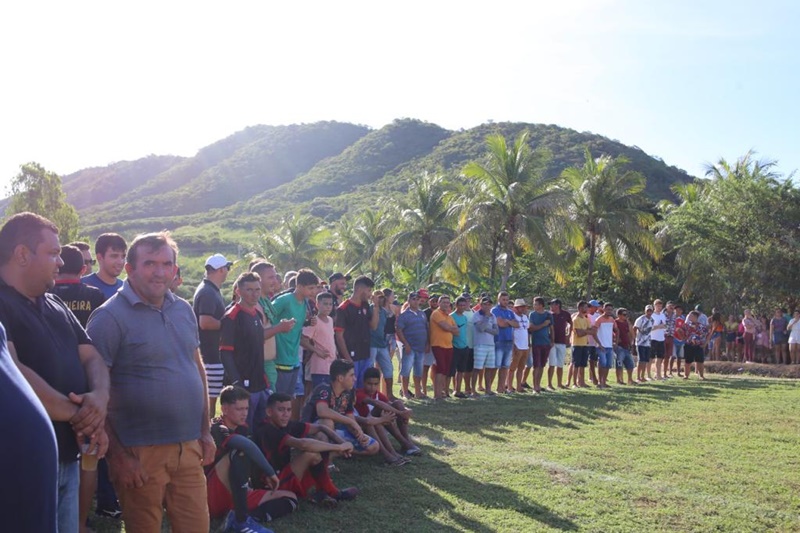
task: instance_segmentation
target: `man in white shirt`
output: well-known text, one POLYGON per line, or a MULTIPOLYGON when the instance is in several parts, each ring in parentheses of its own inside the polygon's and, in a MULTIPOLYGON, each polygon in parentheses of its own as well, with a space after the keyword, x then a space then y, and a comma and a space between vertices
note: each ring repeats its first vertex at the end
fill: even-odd
POLYGON ((651 317, 653 321, 653 325, 651 333, 650 355, 656 369, 656 380, 666 379, 666 375, 662 376, 662 369, 664 357, 668 357, 665 350, 665 336, 667 325, 667 318, 663 310, 663 303, 660 299, 656 299, 653 303, 654 311, 651 317))

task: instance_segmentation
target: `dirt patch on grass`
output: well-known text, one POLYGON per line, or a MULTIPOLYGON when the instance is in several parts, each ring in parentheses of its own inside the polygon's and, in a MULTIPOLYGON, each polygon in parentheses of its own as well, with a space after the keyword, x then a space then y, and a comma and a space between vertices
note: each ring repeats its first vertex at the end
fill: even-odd
POLYGON ((552 480, 557 483, 565 485, 571 483, 572 479, 567 470, 550 468, 548 472, 552 480))
POLYGON ((706 372, 727 375, 738 375, 742 374, 763 377, 781 378, 800 379, 800 365, 776 365, 760 364, 756 363, 746 364, 734 362, 723 362, 715 361, 713 362, 706 362, 704 366, 706 372))

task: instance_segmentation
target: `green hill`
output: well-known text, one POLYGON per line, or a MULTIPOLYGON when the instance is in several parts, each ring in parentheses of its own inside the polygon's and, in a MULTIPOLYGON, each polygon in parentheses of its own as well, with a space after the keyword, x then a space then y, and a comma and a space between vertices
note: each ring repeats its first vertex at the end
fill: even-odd
POLYGON ((332 122, 284 126, 252 126, 200 150, 195 157, 151 156, 135 161, 84 170, 63 178, 68 199, 78 207, 84 229, 92 235, 111 230, 130 236, 137 232, 170 228, 181 238, 181 245, 201 254, 210 249, 237 249, 237 244, 247 244, 253 228, 276 225, 282 216, 301 210, 333 222, 345 213, 369 207, 378 200, 405 190, 410 176, 425 172, 458 173, 467 161, 484 157, 486 135, 498 132, 511 139, 524 129, 530 130, 530 146, 550 154, 546 173, 557 174, 570 165, 582 165, 584 146, 595 155, 626 156, 630 161, 629 168, 640 171, 648 178, 647 193, 654 201, 671 197, 670 185, 693 180, 691 176, 638 149, 596 134, 580 132, 553 125, 514 123, 494 123, 454 132, 426 122, 402 118, 377 130, 351 124, 332 122))

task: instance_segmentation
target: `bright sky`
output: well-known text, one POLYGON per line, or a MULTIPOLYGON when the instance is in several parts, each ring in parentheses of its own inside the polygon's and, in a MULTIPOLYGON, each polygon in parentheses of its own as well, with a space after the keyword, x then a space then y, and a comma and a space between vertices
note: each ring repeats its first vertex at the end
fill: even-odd
POLYGON ((800 21, 800 3, 793 0, 729 1, 707 0, 578 0, 469 2, 440 0, 305 2, 244 1, 30 2, 4 2, 0 10, 0 187, 16 174, 20 164, 33 160, 60 174, 151 154, 192 155, 200 148, 249 125, 338 120, 380 127, 399 117, 419 118, 450 129, 469 128, 490 120, 552 123, 582 131, 591 131, 638 147, 698 176, 704 164, 724 157, 732 161, 752 147, 763 157, 779 160, 779 169, 785 173, 800 167, 797 129, 800 124, 800 63, 796 30, 800 21))

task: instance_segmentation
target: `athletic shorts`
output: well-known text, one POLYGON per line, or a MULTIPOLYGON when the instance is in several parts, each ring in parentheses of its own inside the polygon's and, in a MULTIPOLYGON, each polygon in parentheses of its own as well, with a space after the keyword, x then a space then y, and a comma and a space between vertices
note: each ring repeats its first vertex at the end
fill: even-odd
POLYGON ((648 346, 637 345, 638 360, 640 364, 645 363, 650 363, 650 347, 648 346))
POLYGON ((684 356, 686 364, 697 363, 704 363, 704 351, 702 346, 696 345, 692 345, 686 344, 684 348, 684 356))
POLYGON ((453 370, 464 373, 472 372, 474 363, 474 356, 472 348, 454 348, 453 351, 453 366, 452 364, 451 374, 454 374, 453 370))
POLYGON ((650 357, 656 359, 664 357, 665 351, 665 341, 651 340, 650 351, 650 357))
POLYGON ((301 368, 302 367, 297 367, 289 371, 278 369, 277 374, 278 374, 277 381, 275 385, 275 392, 286 394, 294 398, 296 397, 296 390, 301 368))
POLYGON ((555 366, 553 367, 563 368, 565 362, 566 354, 566 344, 554 344, 551 348, 549 352, 548 361, 549 366, 555 366))
POLYGON ((515 346, 512 350, 512 358, 511 369, 524 368, 528 358, 529 349, 519 349, 515 346))
POLYGON ((589 354, 589 346, 572 346, 572 363, 574 367, 580 368, 584 368, 588 366, 589 354))
POLYGON ((736 340, 736 333, 734 332, 728 332, 730 333, 726 333, 726 343, 734 343, 736 340))
MULTIPOLYGON (((207 477, 207 497, 209 512, 212 519, 224 518, 227 513, 233 509, 234 505, 230 491, 225 486, 219 478, 215 470, 212 470, 207 477)), ((247 509, 251 512, 258 508, 261 501, 268 491, 259 489, 248 489, 247 496, 247 509)))
POLYGON ((437 346, 433 346, 432 350, 436 363, 436 373, 442 375, 448 376, 450 375, 453 359, 453 348, 446 348, 437 346))
POLYGON ((550 345, 532 345, 533 363, 533 368, 543 368, 548 358, 550 350, 550 345))
POLYGON ((474 352, 474 370, 489 369, 495 369, 495 349, 494 345, 476 345, 473 350, 474 352))
POLYGON ((208 396, 211 398, 217 398, 219 395, 223 387, 224 371, 224 366, 220 363, 204 363, 204 365, 208 386, 208 396))
POLYGON ((432 352, 429 352, 425 353, 423 361, 424 361, 424 366, 432 366, 436 364, 436 361, 434 356, 432 352))

